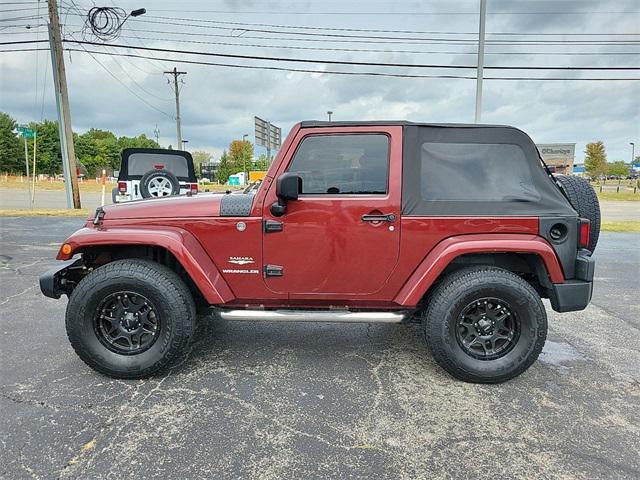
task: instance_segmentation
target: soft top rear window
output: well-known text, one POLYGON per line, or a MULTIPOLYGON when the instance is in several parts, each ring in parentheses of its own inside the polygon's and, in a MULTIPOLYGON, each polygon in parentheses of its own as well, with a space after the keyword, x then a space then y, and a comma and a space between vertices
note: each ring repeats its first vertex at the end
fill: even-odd
POLYGON ((178 177, 189 177, 189 171, 187 161, 183 156, 178 155, 166 154, 134 153, 128 156, 128 170, 127 174, 131 176, 143 175, 149 171, 157 168, 161 168, 169 171, 178 177))
POLYGON ((531 169, 520 146, 512 144, 444 143, 423 143, 421 149, 421 196, 424 201, 482 201, 489 202, 520 201, 531 202, 540 200, 540 195, 531 182, 531 169))

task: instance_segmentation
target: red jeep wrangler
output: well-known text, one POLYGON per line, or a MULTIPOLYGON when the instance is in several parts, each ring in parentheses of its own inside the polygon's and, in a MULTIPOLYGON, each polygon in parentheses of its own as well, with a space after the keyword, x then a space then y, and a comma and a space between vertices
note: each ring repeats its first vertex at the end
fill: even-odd
POLYGON ((247 194, 205 194, 138 201, 102 208, 63 244, 56 258, 66 261, 40 278, 42 292, 53 299, 67 294, 66 329, 73 348, 88 365, 105 374, 121 378, 144 378, 169 364, 184 350, 194 331, 197 310, 213 308, 223 319, 266 321, 375 322, 394 323, 420 318, 427 343, 436 361, 451 374, 465 381, 492 383, 505 381, 525 371, 538 357, 547 335, 547 318, 541 298, 549 298, 554 311, 564 312, 584 309, 591 299, 594 262, 591 256, 599 231, 599 206, 588 182, 572 176, 551 176, 530 137, 514 127, 392 122, 303 122, 294 126, 258 190, 247 194))

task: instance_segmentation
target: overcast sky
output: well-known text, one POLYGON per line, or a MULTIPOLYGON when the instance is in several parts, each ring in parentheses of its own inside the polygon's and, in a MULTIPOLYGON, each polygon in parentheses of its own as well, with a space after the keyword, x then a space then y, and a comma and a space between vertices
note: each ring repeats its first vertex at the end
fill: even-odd
MULTIPOLYGON (((92 127, 112 130, 118 135, 152 134, 157 123, 162 146, 176 145, 174 97, 163 71, 174 67, 187 71, 181 91, 183 131, 189 150, 208 150, 217 157, 230 141, 247 133, 253 141, 253 118, 255 114, 283 128, 283 137, 296 121, 327 118, 326 110, 333 110, 333 120, 403 119, 428 122, 473 122, 476 81, 471 79, 401 78, 304 73, 182 64, 176 62, 106 56, 67 51, 65 56, 74 131, 82 132, 92 127)), ((128 10, 145 6, 147 15, 127 21, 117 44, 259 56, 388 63, 473 66, 476 61, 479 0, 438 1, 344 0, 302 1, 206 1, 97 1, 98 6, 118 5, 128 10), (242 25, 238 28, 276 31, 280 33, 239 30, 234 24, 208 23, 202 20, 284 26, 242 25), (380 30, 384 32, 327 29, 380 30), (427 33, 405 33, 388 31, 414 31, 427 33), (328 37, 318 34, 347 35, 328 37)), ((487 45, 486 66, 640 66, 640 1, 524 1, 488 0, 487 40, 517 42, 487 45), (605 43, 612 41, 631 44, 591 45, 577 42, 605 43), (589 53, 597 55, 559 55, 563 53, 589 53), (559 43, 525 45, 542 41, 559 43)), ((586 142, 604 140, 609 160, 630 160, 630 142, 635 142, 640 155, 640 81, 524 81, 484 80, 482 122, 513 125, 527 131, 537 143, 576 142, 576 161, 581 162, 586 142)), ((48 52, 0 53, 0 108, 21 122, 56 117, 48 52)), ((196 56, 112 49, 106 51, 210 62, 352 72, 361 71, 405 74, 474 76, 476 70, 308 64, 196 56)), ((640 78, 640 71, 585 71, 485 70, 485 77, 640 78)), ((68 0, 61 0, 65 36, 82 39, 82 19, 68 0)), ((2 42, 46 38, 46 29, 0 28, 2 42)), ((0 26, 38 24, 38 20, 8 20, 16 16, 38 14, 34 11, 0 12, 0 26)), ((74 1, 80 11, 85 13, 93 4, 87 0, 74 1)), ((10 8, 38 7, 33 3, 10 8)))

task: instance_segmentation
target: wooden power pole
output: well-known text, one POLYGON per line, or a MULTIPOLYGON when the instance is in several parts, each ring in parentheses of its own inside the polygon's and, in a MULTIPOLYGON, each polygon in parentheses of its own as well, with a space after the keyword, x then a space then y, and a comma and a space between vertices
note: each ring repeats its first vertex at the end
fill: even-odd
POLYGON ((176 110, 176 117, 177 139, 178 144, 177 145, 176 150, 183 150, 181 123, 180 109, 179 96, 178 77, 181 75, 186 75, 188 72, 178 71, 175 66, 172 71, 166 71, 163 73, 168 74, 173 76, 174 90, 175 94, 176 110))
POLYGON ((71 209, 71 202, 74 208, 80 209, 81 205, 77 177, 75 154, 66 77, 57 5, 57 0, 48 0, 48 6, 49 22, 48 26, 54 81, 54 85, 58 114, 58 127, 61 145, 63 168, 65 177, 67 196, 67 207, 71 209))

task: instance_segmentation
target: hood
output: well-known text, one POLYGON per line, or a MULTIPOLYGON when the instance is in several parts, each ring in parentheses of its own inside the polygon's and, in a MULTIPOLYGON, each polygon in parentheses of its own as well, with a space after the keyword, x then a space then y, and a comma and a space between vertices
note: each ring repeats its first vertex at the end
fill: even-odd
POLYGON ((193 196, 177 196, 162 198, 139 200, 119 204, 115 204, 103 207, 105 213, 104 217, 105 221, 125 219, 177 218, 210 217, 220 216, 220 203, 225 194, 201 193, 193 196))

